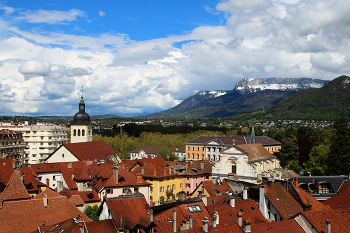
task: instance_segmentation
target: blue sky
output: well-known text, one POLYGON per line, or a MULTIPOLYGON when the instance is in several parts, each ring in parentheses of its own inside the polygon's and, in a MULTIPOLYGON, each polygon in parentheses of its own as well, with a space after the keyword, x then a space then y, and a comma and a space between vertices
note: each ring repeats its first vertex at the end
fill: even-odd
POLYGON ((81 93, 80 88, 84 85, 84 97, 89 115, 104 114, 115 114, 125 116, 139 115, 161 111, 175 106, 188 97, 202 90, 231 90, 239 80, 246 78, 291 77, 306 77, 332 80, 342 74, 349 75, 350 49, 349 44, 350 26, 349 5, 346 1, 258 0, 202 0, 198 1, 170 0, 165 1, 157 0, 100 1, 86 0, 71 1, 19 0, 0 1, 0 115, 43 115, 72 115, 76 112, 81 93))

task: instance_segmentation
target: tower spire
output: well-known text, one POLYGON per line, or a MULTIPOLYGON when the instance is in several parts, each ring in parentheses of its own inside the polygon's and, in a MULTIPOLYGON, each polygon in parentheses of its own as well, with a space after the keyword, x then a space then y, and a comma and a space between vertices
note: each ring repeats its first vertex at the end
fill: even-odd
POLYGON ((81 96, 82 94, 81 98, 83 99, 83 86, 81 86, 81 96))

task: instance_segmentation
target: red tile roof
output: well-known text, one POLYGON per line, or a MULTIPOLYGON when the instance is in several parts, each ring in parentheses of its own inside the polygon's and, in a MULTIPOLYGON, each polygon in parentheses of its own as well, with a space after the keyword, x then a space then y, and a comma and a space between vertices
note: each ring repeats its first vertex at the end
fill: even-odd
POLYGON ((66 196, 68 199, 74 195, 78 195, 85 203, 90 203, 99 202, 101 201, 96 191, 94 190, 90 191, 86 191, 70 190, 63 190, 65 191, 61 191, 60 194, 66 196))
POLYGON ((20 176, 19 171, 14 171, 5 189, 0 195, 0 199, 4 201, 12 201, 17 200, 30 199, 31 197, 28 193, 22 181, 20 176))
POLYGON ((344 180, 344 181, 338 191, 338 193, 340 193, 344 191, 345 191, 350 188, 350 181, 344 180))
POLYGON ((292 220, 287 220, 275 222, 276 221, 265 223, 257 224, 253 224, 251 227, 251 232, 255 233, 276 233, 287 232, 300 233, 304 233, 305 231, 300 227, 296 221, 291 219, 292 220))
POLYGON ((306 208, 304 208, 304 211, 311 211, 309 210, 318 211, 328 209, 330 208, 324 204, 326 203, 322 203, 317 200, 312 196, 301 188, 300 187, 296 187, 296 190, 300 197, 303 204, 306 208))
POLYGON ((136 174, 140 174, 144 177, 158 178, 167 177, 171 176, 178 175, 178 173, 171 169, 167 167, 160 166, 156 164, 150 163, 148 163, 142 166, 135 167, 132 173, 136 175, 136 174), (142 170, 143 170, 143 174, 142 174, 142 170))
POLYGON ((218 191, 223 195, 227 192, 232 192, 232 191, 231 187, 230 187, 225 179, 223 179, 220 185, 216 184, 214 184, 212 180, 201 181, 203 182, 198 186, 194 192, 195 193, 197 189, 203 185, 205 189, 206 189, 209 194, 210 197, 216 196, 216 194, 218 191))
MULTIPOLYGON (((103 141, 89 141, 91 142, 70 143, 62 145, 64 147, 68 150, 80 161, 93 161, 96 159, 101 161, 102 160, 106 161, 108 163, 112 163, 112 162, 107 156, 111 155, 115 155, 117 152, 111 147, 106 143, 103 141)), ((60 147, 56 149, 57 151, 60 147)), ((51 157, 49 155, 49 157, 47 159, 51 157)))
POLYGON ((32 232, 37 230, 38 226, 47 225, 52 225, 56 223, 61 222, 68 219, 76 217, 80 215, 83 220, 87 222, 90 221, 88 217, 84 215, 81 211, 69 202, 65 196, 58 197, 48 198, 47 207, 44 206, 43 199, 35 199, 18 201, 4 202, 2 208, 0 212, 1 232, 32 232))
POLYGON ((164 149, 166 149, 170 151, 171 152, 186 152, 185 146, 178 147, 160 146, 142 146, 130 151, 133 153, 138 153, 142 150, 147 154, 153 154, 153 155, 157 154, 159 150, 164 149))
POLYGON ((51 189, 47 189, 45 190, 37 195, 38 196, 36 196, 32 199, 41 199, 41 201, 45 194, 48 198, 58 197, 62 197, 63 196, 59 194, 54 191, 51 190, 51 189))
POLYGON ((321 211, 308 211, 303 213, 303 214, 306 218, 318 232, 326 232, 326 221, 329 220, 331 225, 331 232, 333 233, 337 233, 348 232, 350 228, 350 210, 325 210, 321 211))
POLYGON ((271 182, 266 184, 267 191, 266 189, 265 195, 267 198, 284 219, 285 220, 286 220, 294 216, 303 211, 303 210, 295 200, 289 193, 282 185, 281 183, 277 182, 271 182))
POLYGON ((124 226, 128 229, 133 229, 137 226, 140 225, 146 228, 150 227, 152 223, 149 216, 149 206, 146 201, 147 200, 143 197, 127 197, 109 198, 105 200, 110 210, 113 219, 117 226, 120 226, 120 218, 123 217, 124 226))
POLYGON ((0 161, 0 182, 6 185, 10 179, 10 178, 12 175, 14 170, 16 170, 12 167, 12 163, 16 161, 12 159, 5 159, 1 158, 0 161))
POLYGON ((245 144, 237 145, 238 147, 242 149, 248 153, 248 160, 249 162, 258 160, 265 159, 275 158, 267 149, 260 144, 256 143, 258 144, 245 144))
POLYGON ((78 195, 72 195, 69 199, 68 198, 69 202, 76 206, 83 206, 85 204, 81 197, 78 195))
POLYGON ((343 190, 338 194, 324 201, 323 204, 329 206, 333 209, 350 209, 350 188, 346 189, 348 190, 343 190))

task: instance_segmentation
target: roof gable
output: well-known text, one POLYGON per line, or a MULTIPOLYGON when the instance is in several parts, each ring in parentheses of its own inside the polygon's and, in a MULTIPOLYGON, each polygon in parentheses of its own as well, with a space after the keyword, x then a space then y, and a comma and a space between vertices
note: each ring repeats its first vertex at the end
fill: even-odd
POLYGON ((275 158, 267 149, 260 144, 256 143, 258 144, 247 144, 237 145, 238 147, 242 149, 248 153, 248 160, 249 162, 258 160, 275 158))
POLYGON ((4 201, 10 201, 17 200, 30 199, 31 197, 28 193, 22 181, 20 176, 19 171, 14 171, 4 191, 1 193, 0 198, 1 199, 4 201))

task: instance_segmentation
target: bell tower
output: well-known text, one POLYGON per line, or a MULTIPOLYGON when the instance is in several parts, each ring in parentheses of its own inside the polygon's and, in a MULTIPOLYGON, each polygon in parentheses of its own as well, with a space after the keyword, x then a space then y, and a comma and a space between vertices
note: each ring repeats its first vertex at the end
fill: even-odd
POLYGON ((87 142, 92 141, 92 125, 90 120, 90 116, 85 112, 85 103, 83 97, 83 85, 82 88, 81 92, 82 94, 81 99, 79 103, 79 111, 75 114, 73 119, 71 122, 71 143, 83 142, 87 142))

